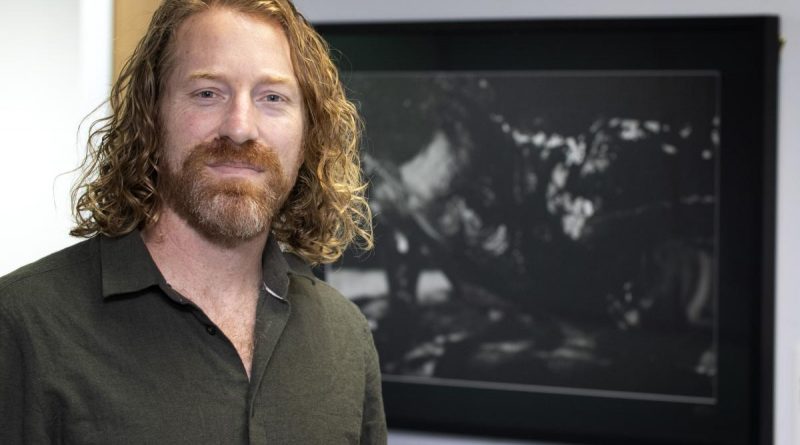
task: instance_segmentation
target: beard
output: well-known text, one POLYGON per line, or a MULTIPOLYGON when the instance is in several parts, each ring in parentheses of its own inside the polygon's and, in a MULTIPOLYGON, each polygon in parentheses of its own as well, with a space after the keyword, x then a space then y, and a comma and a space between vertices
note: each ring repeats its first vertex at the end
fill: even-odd
POLYGON ((173 171, 169 164, 160 172, 159 187, 165 203, 208 239, 221 245, 234 245, 242 241, 248 240, 269 230, 272 220, 281 208, 293 185, 293 178, 285 175, 275 152, 267 147, 252 141, 239 145, 227 138, 222 138, 195 147, 184 161, 179 171, 173 171), (209 171, 208 166, 222 163, 244 163, 262 172, 263 177, 257 181, 244 177, 219 177, 209 171))

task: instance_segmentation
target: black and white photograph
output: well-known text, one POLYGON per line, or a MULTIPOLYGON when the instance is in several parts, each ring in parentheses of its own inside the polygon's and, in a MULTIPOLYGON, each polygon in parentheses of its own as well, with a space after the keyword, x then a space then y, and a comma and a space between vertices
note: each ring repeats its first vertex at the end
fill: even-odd
POLYGON ((720 140, 719 77, 714 71, 490 71, 353 72, 345 77, 346 86, 364 119, 362 166, 369 180, 368 197, 375 221, 375 250, 365 254, 350 253, 326 270, 326 279, 360 307, 370 324, 381 359, 384 380, 713 405, 717 396, 717 254, 720 140))

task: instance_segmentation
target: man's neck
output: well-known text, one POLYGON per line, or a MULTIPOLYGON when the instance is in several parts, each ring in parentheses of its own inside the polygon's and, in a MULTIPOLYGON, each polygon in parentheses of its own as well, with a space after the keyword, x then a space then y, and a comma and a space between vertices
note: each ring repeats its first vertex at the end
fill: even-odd
POLYGON ((257 303, 262 276, 261 258, 268 234, 264 234, 232 246, 223 246, 209 240, 169 209, 164 209, 156 224, 142 232, 143 239, 154 261, 169 285, 195 304, 221 329, 236 348, 248 377, 250 377, 255 344, 254 331, 257 303))
POLYGON ((256 237, 231 246, 221 245, 208 239, 169 209, 165 209, 156 223, 143 231, 142 235, 145 243, 158 268, 170 285, 205 310, 223 309, 224 306, 237 305, 259 288, 262 278, 261 260, 268 233, 256 237))

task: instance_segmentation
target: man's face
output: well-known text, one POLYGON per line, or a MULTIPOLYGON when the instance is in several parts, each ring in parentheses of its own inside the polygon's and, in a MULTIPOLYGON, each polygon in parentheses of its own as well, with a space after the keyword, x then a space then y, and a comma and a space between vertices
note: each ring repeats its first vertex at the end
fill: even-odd
POLYGON ((188 221, 193 227, 212 240, 230 243, 251 238, 265 232, 293 186, 302 160, 302 142, 304 126, 302 95, 292 67, 289 45, 282 29, 278 24, 222 8, 215 8, 190 17, 179 27, 174 41, 173 64, 166 81, 160 109, 164 138, 159 185, 166 205, 188 221))

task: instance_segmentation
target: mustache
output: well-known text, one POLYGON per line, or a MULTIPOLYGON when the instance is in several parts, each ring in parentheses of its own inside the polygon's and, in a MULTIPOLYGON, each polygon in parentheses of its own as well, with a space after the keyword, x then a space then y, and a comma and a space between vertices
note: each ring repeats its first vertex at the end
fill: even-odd
POLYGON ((275 152, 267 146, 252 140, 239 144, 228 138, 219 138, 207 143, 198 144, 190 157, 196 160, 201 160, 205 163, 241 163, 251 165, 262 170, 268 170, 274 168, 277 158, 275 152))

